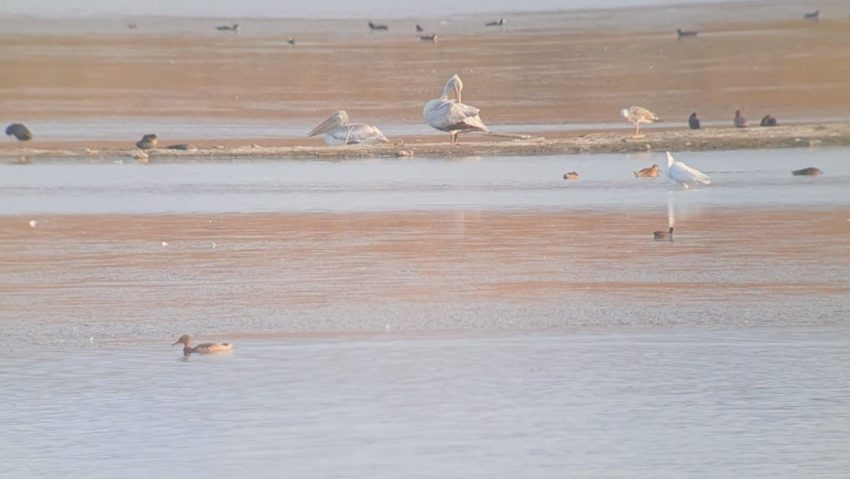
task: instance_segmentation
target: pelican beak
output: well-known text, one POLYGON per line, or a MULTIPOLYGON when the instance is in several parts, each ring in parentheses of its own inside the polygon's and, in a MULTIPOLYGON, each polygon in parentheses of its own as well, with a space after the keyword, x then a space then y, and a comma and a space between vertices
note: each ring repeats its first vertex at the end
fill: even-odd
POLYGON ((319 134, 326 133, 331 130, 335 128, 340 125, 339 116, 336 114, 334 114, 320 124, 311 131, 307 136, 310 137, 315 136, 319 134))

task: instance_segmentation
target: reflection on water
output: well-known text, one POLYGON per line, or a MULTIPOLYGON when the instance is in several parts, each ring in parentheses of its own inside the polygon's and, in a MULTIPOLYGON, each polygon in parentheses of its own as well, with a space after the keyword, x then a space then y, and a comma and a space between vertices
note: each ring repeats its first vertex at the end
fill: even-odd
POLYGON ((195 356, 184 362, 179 351, 151 343, 124 348, 69 352, 29 351, 10 357, 2 352, 3 393, 0 397, 5 476, 11 477, 204 477, 395 478, 414 470, 413 477, 563 478, 566 470, 577 477, 644 478, 672 477, 709 478, 843 477, 850 466, 847 451, 850 446, 850 341, 846 329, 790 328, 730 331, 695 330, 612 333, 593 332, 562 334, 389 340, 299 341, 243 340, 230 357, 195 356))
MULTIPOLYGON (((660 161, 663 153, 626 155, 573 155, 553 157, 507 157, 471 161, 435 159, 316 161, 159 162, 140 166, 132 160, 112 165, 68 163, 21 165, 0 165, 0 210, 3 214, 120 213, 188 213, 495 209, 504 210, 590 208, 622 209, 663 207, 674 184, 663 178, 635 179, 631 171, 660 161), (564 183, 562 173, 577 169, 582 180, 564 183)), ((676 194, 677 209, 727 207, 842 206, 850 204, 850 164, 845 160, 850 152, 847 148, 715 152, 682 152, 677 157, 711 176, 713 185, 676 194), (816 178, 791 177, 791 170, 814 165, 826 171, 824 176, 816 178)))

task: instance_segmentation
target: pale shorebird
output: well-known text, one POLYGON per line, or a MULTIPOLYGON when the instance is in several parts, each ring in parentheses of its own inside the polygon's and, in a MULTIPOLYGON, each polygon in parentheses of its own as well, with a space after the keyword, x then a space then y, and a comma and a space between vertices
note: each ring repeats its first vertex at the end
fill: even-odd
POLYGON ((456 143, 458 135, 463 132, 476 131, 489 132, 488 128, 479 117, 479 109, 462 103, 461 98, 463 83, 458 75, 453 75, 445 84, 443 92, 440 98, 428 101, 423 108, 423 117, 428 125, 438 130, 449 132, 451 136, 451 143, 456 143))
POLYGON ((33 138, 33 134, 24 124, 20 123, 13 123, 8 125, 4 133, 9 136, 13 136, 19 141, 28 141, 33 138))
POLYGON ((798 176, 819 176, 823 174, 822 170, 818 168, 814 167, 808 167, 803 169, 793 170, 791 175, 798 176))
POLYGON ((667 163, 666 176, 681 185, 683 189, 687 189, 689 185, 698 183, 708 185, 710 184, 710 177, 696 169, 691 167, 680 161, 675 161, 671 153, 666 151, 667 159, 667 163))
POLYGON ((637 127, 636 128, 634 138, 639 138, 643 137, 639 133, 639 125, 642 123, 652 123, 661 121, 661 118, 657 117, 654 113, 644 108, 637 106, 630 106, 632 107, 622 109, 619 114, 637 127))
POLYGON ((370 144, 389 141, 377 127, 371 125, 359 123, 350 123, 348 115, 343 109, 334 113, 327 119, 312 130, 307 136, 310 137, 324 133, 324 140, 327 145, 335 145, 370 144))
POLYGON ((735 115, 733 119, 733 123, 736 128, 744 128, 748 127, 748 123, 746 119, 742 114, 741 116, 740 110, 736 110, 735 115))
POLYGON ((369 27, 371 31, 388 31, 388 27, 387 25, 379 24, 375 24, 370 20, 368 23, 369 27))
POLYGON ((649 167, 638 170, 633 172, 635 177, 658 177, 660 173, 660 168, 658 164, 654 164, 649 167))
POLYGON ((142 149, 149 149, 156 148, 157 144, 158 138, 156 134, 145 134, 136 144, 137 148, 142 149))
POLYGON ((701 124, 696 112, 692 112, 688 119, 688 122, 690 129, 701 129, 701 124))
POLYGON ((188 356, 194 353, 207 354, 226 352, 232 351, 233 343, 204 343, 191 348, 189 335, 183 335, 171 346, 183 343, 183 355, 188 356))

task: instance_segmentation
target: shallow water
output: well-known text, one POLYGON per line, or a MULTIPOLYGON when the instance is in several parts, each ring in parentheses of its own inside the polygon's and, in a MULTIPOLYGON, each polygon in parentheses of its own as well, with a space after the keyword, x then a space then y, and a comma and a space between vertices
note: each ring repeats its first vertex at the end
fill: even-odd
POLYGON ((753 478, 846 476, 850 443, 850 259, 847 255, 850 149, 813 149, 680 153, 676 157, 712 175, 712 186, 683 191, 664 179, 634 179, 631 171, 663 160, 663 154, 399 160, 106 163, 54 162, 0 166, 0 424, 0 477, 174 477, 199 474, 211 477, 470 477, 753 478), (237 343, 233 354, 183 358, 173 339, 184 333, 237 343), (651 232, 667 225, 670 204, 678 231, 676 241, 653 242, 651 232), (790 169, 818 165, 824 177, 791 177, 790 169), (567 183, 560 176, 571 169, 581 172, 581 180, 567 183))
POLYGON ((577 477, 644 478, 673 477, 706 478, 844 477, 850 465, 846 452, 850 446, 850 340, 846 328, 786 328, 780 329, 562 333, 480 337, 326 341, 243 340, 232 355, 183 359, 178 351, 152 344, 74 352, 44 351, 1 354, 4 392, 0 397, 0 420, 3 424, 3 475, 10 477, 248 477, 355 478, 438 477, 546 478, 577 477))
POLYGON ((632 172, 653 163, 666 164, 664 153, 577 155, 542 157, 526 157, 434 159, 429 158, 348 160, 344 161, 286 160, 168 162, 160 160, 142 166, 131 160, 114 160, 119 164, 103 164, 56 162, 27 165, 0 165, 0 213, 8 215, 54 214, 283 212, 338 211, 346 212, 467 209, 480 210, 509 210, 589 208, 594 209, 664 209, 671 197, 678 212, 721 207, 830 207, 850 205, 850 148, 822 149, 764 150, 676 153, 676 158, 712 176, 712 186, 682 192, 676 184, 664 178, 635 179, 632 172), (816 165, 826 173, 819 177, 793 177, 790 170, 816 165), (562 173, 574 170, 582 175, 579 181, 563 181, 562 173))

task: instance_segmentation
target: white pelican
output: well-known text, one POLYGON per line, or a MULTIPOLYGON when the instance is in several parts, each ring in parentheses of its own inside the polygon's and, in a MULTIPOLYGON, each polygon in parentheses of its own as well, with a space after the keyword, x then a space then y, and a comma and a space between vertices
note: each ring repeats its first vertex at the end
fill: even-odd
POLYGON ((666 176, 676 182, 682 185, 683 189, 687 189, 690 183, 710 184, 710 178, 703 173, 679 161, 675 161, 670 152, 667 152, 667 163, 666 176))
POLYGON ((379 129, 371 125, 359 123, 350 123, 348 115, 343 109, 334 113, 327 119, 311 131, 307 136, 310 137, 320 134, 325 133, 325 144, 330 145, 370 144, 378 142, 387 142, 389 141, 379 129))
POLYGON ((619 114, 637 127, 634 138, 640 138, 639 131, 639 127, 640 123, 652 123, 662 120, 650 111, 644 108, 637 106, 630 106, 632 107, 622 109, 619 114))
POLYGON ((490 133, 488 128, 479 117, 479 109, 461 103, 461 97, 463 86, 462 81, 458 75, 454 75, 446 83, 441 97, 427 102, 423 110, 423 116, 427 124, 438 130, 450 132, 451 138, 451 143, 456 143, 458 134, 465 131, 480 131, 490 133))

